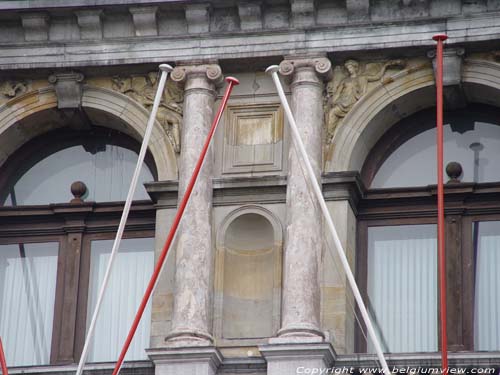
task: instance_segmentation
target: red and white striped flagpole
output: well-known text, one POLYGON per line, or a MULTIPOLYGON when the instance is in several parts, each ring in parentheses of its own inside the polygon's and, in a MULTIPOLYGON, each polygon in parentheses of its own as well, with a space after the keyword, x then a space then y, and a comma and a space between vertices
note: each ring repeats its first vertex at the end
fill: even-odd
POLYGON ((185 193, 179 205, 177 212, 161 253, 158 259, 154 270, 140 305, 133 322, 114 369, 112 375, 118 375, 132 340, 134 336, 152 292, 153 292, 162 269, 167 255, 188 202, 206 156, 209 147, 228 100, 234 85, 239 85, 239 81, 233 77, 226 77, 228 84, 217 113, 214 119, 209 132, 206 138, 202 151, 196 164, 185 193))
POLYGON ((437 188, 438 210, 438 247, 439 269, 440 312, 441 335, 442 368, 445 372, 448 368, 447 341, 447 320, 446 297, 446 264, 445 259, 444 202, 443 165, 444 164, 443 151, 444 138, 443 135, 443 42, 447 39, 447 35, 443 34, 438 34, 433 36, 433 40, 437 41, 436 62, 436 90, 437 128, 437 188))
POLYGON ((3 347, 1 337, 0 340, 0 363, 2 371, 2 375, 8 375, 8 372, 6 360, 3 347))

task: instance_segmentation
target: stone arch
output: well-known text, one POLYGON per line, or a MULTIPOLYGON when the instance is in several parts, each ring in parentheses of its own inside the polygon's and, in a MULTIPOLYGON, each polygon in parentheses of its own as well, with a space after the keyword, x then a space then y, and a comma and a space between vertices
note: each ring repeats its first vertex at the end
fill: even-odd
MULTIPOLYGON (((325 158, 325 172, 335 171, 360 170, 369 152, 381 136, 391 127, 401 119, 421 110, 435 105, 435 86, 433 69, 429 66, 398 78, 387 84, 381 84, 369 92, 355 104, 350 112, 345 118, 333 141, 333 148, 325 158)), ((468 101, 474 103, 481 103, 500 107, 500 64, 491 60, 469 58, 464 61, 462 71, 462 85, 468 101)))
MULTIPOLYGON (((0 166, 18 148, 31 139, 46 132, 63 126, 60 113, 56 111, 57 105, 57 96, 52 86, 31 91, 9 101, 0 107, 0 166)), ((83 88, 82 105, 93 122, 100 126, 113 128, 122 131, 142 143, 142 137, 145 131, 149 115, 148 111, 139 104, 123 94, 107 89, 86 85, 83 88)), ((149 149, 153 157, 157 170, 159 180, 177 179, 177 166, 176 155, 170 142, 160 124, 156 122, 149 145, 149 149)))
MULTIPOLYGON (((275 335, 280 326, 281 280, 283 231, 280 220, 270 211, 262 207, 251 205, 247 205, 239 208, 228 214, 217 230, 216 239, 215 303, 214 310, 214 335, 223 341, 227 339, 237 339, 248 344, 256 343, 257 340, 275 335), (262 219, 261 225, 266 222, 272 235, 271 243, 265 247, 233 249, 227 238, 228 232, 232 229, 232 225, 245 217, 262 219), (256 273, 248 272, 253 266, 256 273), (268 318, 261 317, 269 312, 268 318), (256 311, 262 312, 257 315, 256 311)), ((268 237, 269 233, 263 237, 268 237)))
POLYGON ((245 214, 252 213, 260 215, 267 219, 273 227, 275 243, 281 246, 283 239, 283 230, 281 222, 277 216, 269 210, 263 207, 255 205, 246 205, 238 208, 228 214, 224 219, 220 225, 217 231, 216 237, 216 241, 217 247, 223 246, 224 242, 224 236, 229 226, 234 220, 240 216, 245 214))
POLYGON ((371 90, 357 102, 346 116, 334 138, 332 148, 326 157, 325 164, 325 171, 329 172, 334 171, 360 170, 369 151, 383 134, 387 130, 399 120, 417 111, 433 105, 434 99, 433 92, 434 80, 433 69, 429 66, 406 75, 387 84, 380 83, 377 87, 371 90))

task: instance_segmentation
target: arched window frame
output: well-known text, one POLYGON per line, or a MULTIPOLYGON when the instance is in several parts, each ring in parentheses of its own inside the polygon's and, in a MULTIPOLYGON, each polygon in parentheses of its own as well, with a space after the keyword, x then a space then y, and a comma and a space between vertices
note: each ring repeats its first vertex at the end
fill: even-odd
MULTIPOLYGON (((464 182, 445 185, 445 219, 447 259, 447 276, 448 328, 448 346, 450 351, 474 351, 474 343, 475 263, 472 228, 475 221, 500 221, 500 201, 498 197, 500 190, 500 181, 483 183, 464 182)), ((368 228, 375 227, 402 225, 437 224, 436 185, 370 189, 369 187, 377 171, 390 154, 407 140, 432 127, 434 123, 432 119, 435 113, 432 108, 415 114, 393 126, 383 135, 371 150, 361 170, 361 179, 365 187, 357 208, 358 212, 356 274, 364 299, 368 301, 367 288, 368 250, 368 228)), ((473 105, 458 111, 473 117, 480 121, 498 124, 498 110, 494 107, 479 105, 473 105)), ((367 352, 366 342, 359 327, 356 331, 356 352, 367 352)))
MULTIPOLYGON (((95 240, 110 240, 114 239, 123 209, 123 201, 109 202, 61 202, 44 205, 28 206, 0 206, 0 245, 48 242, 58 242, 58 260, 56 280, 55 302, 50 355, 50 364, 77 363, 80 357, 86 334, 91 242, 95 240)), ((39 161, 60 150, 77 145, 90 145, 95 142, 121 146, 138 153, 140 145, 129 136, 112 129, 95 127, 87 131, 75 130, 67 128, 46 133, 29 141, 9 157, 0 168, 0 197, 2 201, 20 176, 39 161)), ((156 211, 152 202, 148 200, 133 201, 123 238, 154 238, 155 221, 156 211)), ((151 155, 148 151, 145 161, 156 179, 157 172, 151 155)))

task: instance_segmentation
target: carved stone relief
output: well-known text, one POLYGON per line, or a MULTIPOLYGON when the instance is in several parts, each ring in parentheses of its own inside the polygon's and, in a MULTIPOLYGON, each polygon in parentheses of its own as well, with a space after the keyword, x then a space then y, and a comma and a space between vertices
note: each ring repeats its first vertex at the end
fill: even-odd
MULTIPOLYGON (((182 104, 184 97, 183 90, 179 88, 175 82, 168 80, 165 87, 157 114, 157 119, 166 132, 174 148, 175 152, 180 152, 180 127, 182 119, 182 104)), ((112 77, 112 88, 128 96, 139 103, 147 109, 150 110, 153 104, 157 89, 159 75, 155 72, 151 72, 145 75, 125 77, 117 76, 112 77)))
POLYGON ((350 59, 344 62, 344 66, 336 66, 334 70, 333 79, 329 81, 326 87, 325 103, 324 107, 326 131, 326 143, 331 143, 336 129, 354 105, 368 91, 370 82, 381 82, 387 69, 391 67, 404 68, 407 63, 403 60, 390 60, 384 63, 369 63, 362 66, 358 61, 350 59))
POLYGON ((11 99, 23 94, 29 90, 30 86, 29 82, 23 81, 16 81, 9 80, 5 81, 0 81, 0 104, 11 99))

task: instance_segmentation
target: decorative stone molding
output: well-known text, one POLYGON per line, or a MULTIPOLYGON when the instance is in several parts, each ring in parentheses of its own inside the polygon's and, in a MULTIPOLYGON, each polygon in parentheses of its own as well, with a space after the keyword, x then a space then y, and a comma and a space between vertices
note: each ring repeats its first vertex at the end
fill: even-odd
POLYGON ((314 26, 315 22, 315 6, 313 1, 307 0, 290 0, 291 6, 292 21, 293 27, 307 27, 314 26))
POLYGON ((284 166, 283 154, 284 144, 284 133, 283 109, 279 103, 272 103, 244 104, 229 105, 226 110, 224 132, 223 137, 224 141, 221 152, 223 156, 222 165, 222 174, 260 173, 278 173, 282 171, 284 166))
MULTIPOLYGON (((184 99, 184 92, 176 84, 169 80, 166 84, 158 110, 157 115, 157 121, 161 124, 167 135, 175 151, 180 153, 180 128, 183 114, 182 103, 184 99)), ((151 72, 146 75, 135 75, 127 77, 116 76, 111 79, 113 89, 128 96, 140 104, 149 111, 152 107, 157 90, 158 80, 158 72, 151 72)))
POLYGON ((364 21, 370 18, 369 10, 370 8, 370 4, 369 0, 346 0, 347 16, 349 20, 364 21))
MULTIPOLYGON (((48 85, 37 89, 30 89, 31 83, 26 93, 13 99, 6 105, 0 106, 0 165, 26 142, 49 130, 60 128, 60 117, 57 112, 57 100, 56 93, 53 87, 48 85), (45 124, 40 123, 40 118, 46 115, 50 115, 47 119, 53 119, 45 124), (12 137, 7 134, 22 134, 22 137, 12 137)), ((92 123, 101 126, 106 127, 110 125, 110 120, 119 119, 125 133, 135 135, 138 141, 141 141, 140 134, 144 134, 149 114, 145 108, 127 96, 118 93, 109 89, 88 85, 83 85, 82 107, 89 116, 92 123)), ((172 146, 165 136, 164 132, 155 127, 152 132, 149 150, 153 157, 158 174, 158 180, 176 180, 178 175, 177 159, 172 146)))
POLYGON ((324 57, 320 57, 316 58, 292 59, 287 59, 282 61, 279 66, 279 73, 290 80, 297 69, 308 67, 313 68, 316 74, 318 74, 322 79, 327 80, 331 79, 332 75, 332 66, 330 60, 324 57))
POLYGON ((82 95, 82 83, 84 79, 84 75, 81 73, 70 72, 72 73, 61 73, 50 75, 48 78, 49 83, 54 84, 58 103, 58 109, 77 109, 81 107, 82 95))
POLYGON ((22 24, 24 31, 26 41, 44 41, 48 40, 49 18, 47 14, 43 13, 22 13, 21 16, 22 24))
POLYGON ((30 83, 26 81, 21 81, 10 80, 6 81, 0 82, 0 105, 4 101, 6 101, 14 98, 25 93, 25 92, 29 91, 30 83))
POLYGON ((101 17, 103 13, 101 9, 90 9, 85 10, 80 10, 75 12, 75 13, 80 31, 80 38, 86 40, 100 40, 103 38, 102 27, 102 21, 101 17))
POLYGON ((135 28, 135 36, 154 36, 158 35, 157 23, 156 18, 157 6, 143 6, 139 7, 130 7, 129 11, 132 15, 133 20, 135 28))
MULTIPOLYGON (((453 85, 457 85, 461 83, 462 65, 463 59, 465 52, 464 48, 446 48, 443 52, 443 85, 446 86, 453 85)), ((427 53, 428 57, 432 59, 432 61, 434 72, 436 72, 436 50, 432 50, 427 53)))
POLYGON ((208 80, 213 84, 218 85, 222 83, 224 77, 221 69, 219 65, 215 64, 208 64, 204 65, 181 65, 175 67, 171 74, 171 79, 175 82, 181 83, 185 83, 189 75, 196 75, 201 76, 205 75, 208 80))
MULTIPOLYGON (((461 85, 462 77, 462 71, 463 59, 465 51, 463 48, 446 48, 443 52, 443 93, 445 105, 449 109, 453 109, 464 108, 467 103, 467 99, 461 85)), ((435 75, 436 73, 436 54, 435 50, 428 51, 428 57, 432 59, 432 63, 435 75)))
POLYGON ((343 66, 336 66, 333 78, 326 86, 325 105, 325 123, 326 129, 325 133, 326 143, 331 143, 336 130, 345 117, 360 98, 368 92, 370 82, 382 81, 386 70, 390 67, 399 67, 403 68, 407 63, 403 60, 391 60, 381 63, 369 63, 361 67, 358 61, 350 59, 345 61, 343 66))
POLYGON ((209 32, 210 26, 210 3, 202 3, 200 4, 190 4, 186 5, 185 11, 185 15, 188 27, 188 33, 205 33, 209 32))
POLYGON ((242 30, 251 30, 262 29, 263 25, 263 19, 261 10, 262 4, 259 2, 243 2, 238 4, 238 12, 240 20, 240 26, 242 30))

